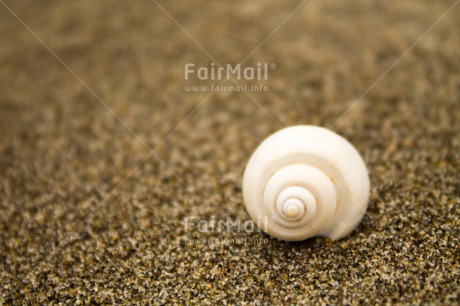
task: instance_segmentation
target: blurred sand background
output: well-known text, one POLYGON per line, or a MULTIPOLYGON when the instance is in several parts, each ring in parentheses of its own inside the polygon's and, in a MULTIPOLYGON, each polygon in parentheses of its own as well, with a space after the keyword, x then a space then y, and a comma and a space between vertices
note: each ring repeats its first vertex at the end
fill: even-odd
POLYGON ((0 11, 0 304, 76 304, 181 303, 220 304, 455 304, 459 302, 460 280, 460 180, 460 4, 440 19, 455 1, 169 1, 1 1, 0 11), (283 127, 298 124, 313 124, 331 128, 354 144, 368 165, 372 187, 368 213, 351 236, 335 243, 320 237, 297 243, 278 242, 261 233, 232 232, 201 234, 196 228, 186 232, 184 217, 249 219, 242 202, 241 182, 246 162, 255 148, 265 137, 283 127), (237 64, 251 54, 245 64, 276 63, 266 83, 269 92, 243 93, 193 93, 184 91, 184 65, 192 62, 205 67, 213 62, 237 64), (266 244, 185 243, 192 238, 266 239, 266 244), (435 22, 440 21, 401 60, 397 61, 435 22), (363 97, 340 121, 335 121, 364 93, 363 97), (20 22, 7 8, 26 24, 20 22))

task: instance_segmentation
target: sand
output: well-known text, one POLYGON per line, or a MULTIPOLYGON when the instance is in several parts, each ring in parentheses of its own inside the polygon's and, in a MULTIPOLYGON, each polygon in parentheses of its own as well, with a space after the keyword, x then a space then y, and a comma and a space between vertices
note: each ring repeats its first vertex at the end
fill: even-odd
POLYGON ((161 8, 153 2, 91 1, 5 1, 7 5, 26 25, 0 4, 0 304, 244 304, 458 304, 460 300, 460 186, 459 182, 460 166, 460 4, 443 16, 455 1, 324 1, 289 2, 261 1, 160 1, 161 8), (279 242, 260 232, 239 230, 201 232, 197 225, 186 227, 186 220, 250 220, 242 201, 241 184, 244 168, 252 152, 263 139, 280 128, 300 124, 312 124, 330 128, 353 143, 366 161, 371 181, 371 196, 368 210, 360 226, 349 237, 335 242, 321 237, 295 243, 279 242), (213 63, 236 65, 250 55, 244 65, 271 64, 267 80, 238 82, 267 86, 268 92, 186 92, 185 85, 217 85, 217 81, 184 80, 184 68, 187 63, 208 67, 213 63))

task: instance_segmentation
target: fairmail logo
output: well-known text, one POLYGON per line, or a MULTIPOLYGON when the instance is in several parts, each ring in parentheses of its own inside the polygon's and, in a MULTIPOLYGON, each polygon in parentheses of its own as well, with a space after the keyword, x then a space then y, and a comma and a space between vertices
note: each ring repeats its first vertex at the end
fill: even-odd
POLYGON ((235 65, 229 64, 222 66, 216 65, 215 63, 211 63, 209 67, 198 67, 193 63, 187 63, 184 68, 184 77, 186 81, 192 78, 196 78, 199 80, 229 80, 233 79, 237 80, 268 80, 270 70, 276 69, 276 64, 272 63, 271 64, 265 63, 259 63, 255 66, 242 67, 240 63, 235 65))

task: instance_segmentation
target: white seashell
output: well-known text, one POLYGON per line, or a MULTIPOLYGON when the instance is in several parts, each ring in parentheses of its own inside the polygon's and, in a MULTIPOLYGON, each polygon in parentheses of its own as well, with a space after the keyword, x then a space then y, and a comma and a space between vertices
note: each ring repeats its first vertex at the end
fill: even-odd
POLYGON ((370 189, 370 183, 366 167, 359 153, 347 140, 327 129, 314 126, 294 126, 279 131, 262 142, 249 160, 243 179, 243 194, 245 205, 250 215, 260 228, 275 238, 288 241, 302 240, 315 236, 323 236, 336 240, 346 236, 359 224, 367 209, 370 189))

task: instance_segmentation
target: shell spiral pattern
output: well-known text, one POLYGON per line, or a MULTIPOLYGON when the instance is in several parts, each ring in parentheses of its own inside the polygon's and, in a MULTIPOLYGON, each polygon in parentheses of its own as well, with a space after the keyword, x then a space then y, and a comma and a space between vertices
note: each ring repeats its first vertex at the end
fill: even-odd
POLYGON ((350 143, 340 136, 329 130, 314 126, 295 126, 281 130, 267 138, 256 150, 248 162, 243 179, 243 196, 246 207, 253 220, 268 234, 281 240, 292 241, 302 240, 315 236, 324 236, 336 240, 348 235, 360 222, 366 210, 369 198, 370 184, 366 167, 360 155, 350 143))

